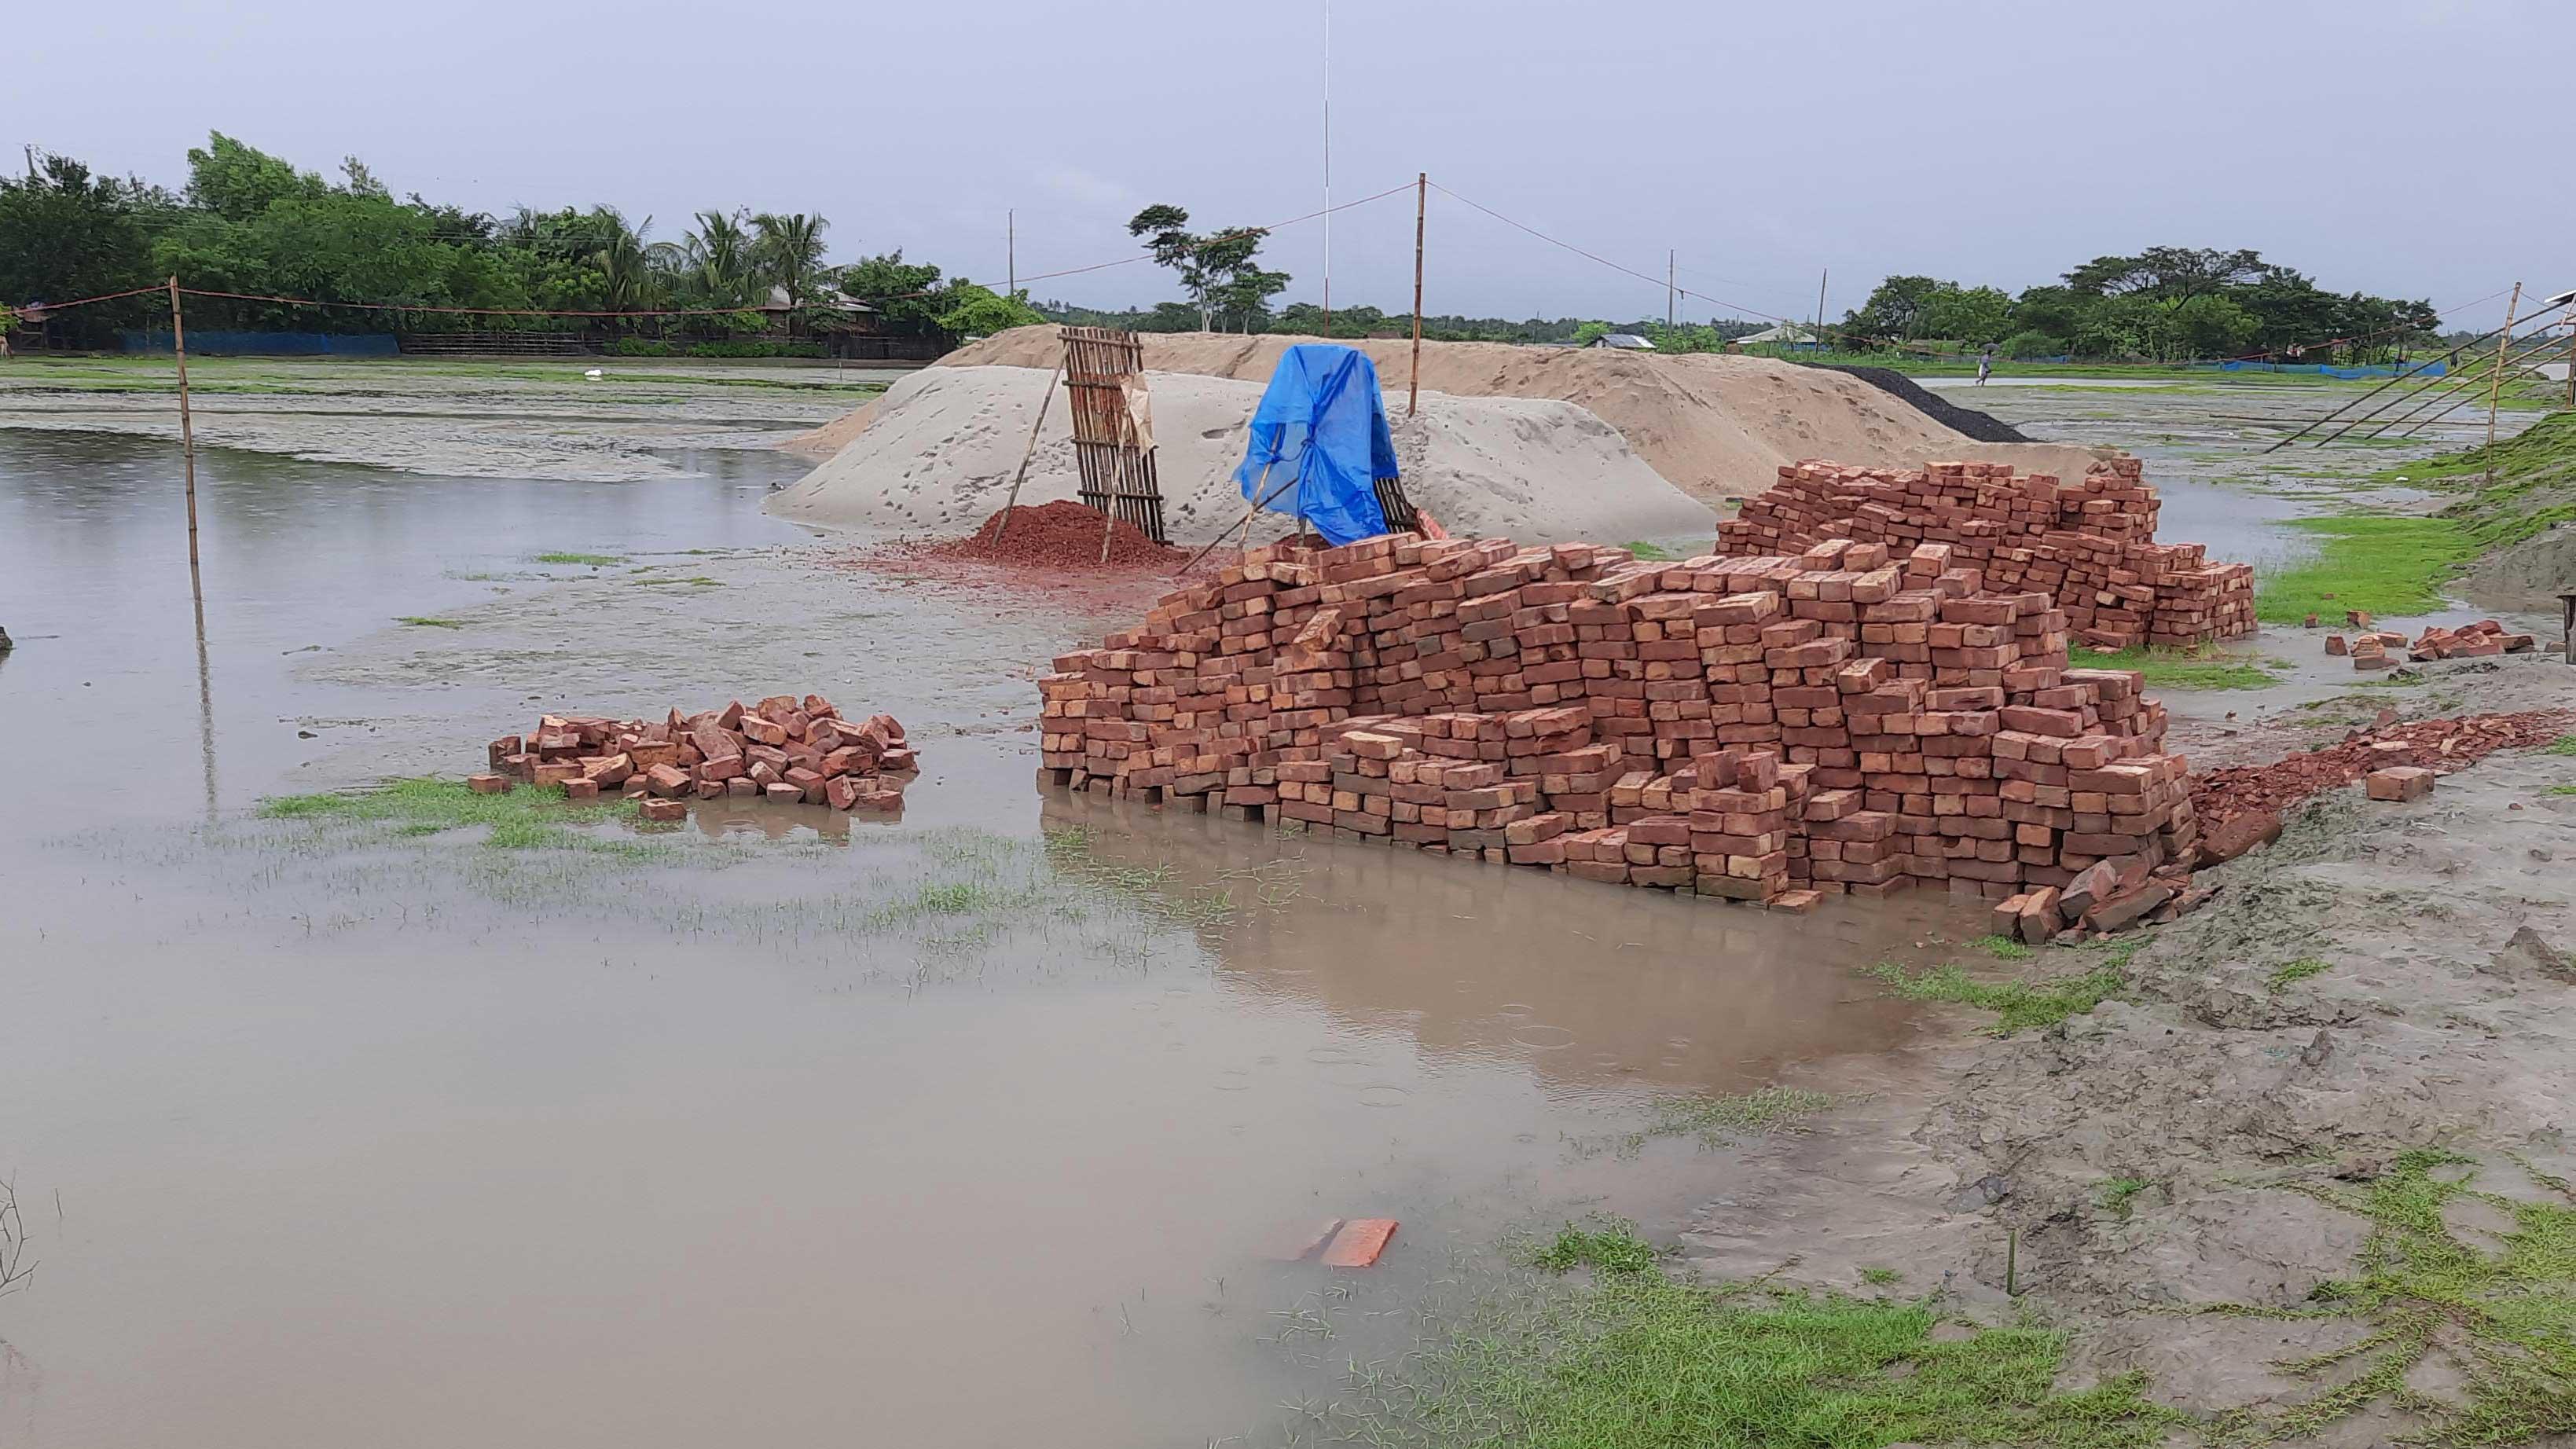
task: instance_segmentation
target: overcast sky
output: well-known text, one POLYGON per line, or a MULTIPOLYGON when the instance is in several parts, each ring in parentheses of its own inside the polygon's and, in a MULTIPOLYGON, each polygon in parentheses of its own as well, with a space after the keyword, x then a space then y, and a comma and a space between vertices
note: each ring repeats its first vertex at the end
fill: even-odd
MULTIPOLYGON (((2576 192, 2561 171, 2575 127, 2576 6, 2561 0, 2230 0, 2226 3, 1693 3, 1689 0, 1338 0, 1332 12, 1332 179, 1336 202, 1401 185, 1403 193, 1334 216, 1330 251, 1335 303, 1410 306, 1414 174, 1659 280, 1674 249, 1684 285, 1753 314, 1809 315, 1824 268, 1837 317, 1890 271, 2020 288, 2095 255, 2161 244, 2255 247, 2330 286, 2465 304, 2523 279, 2536 289, 2576 286, 2576 192)), ((1016 208, 1022 277, 1130 256, 1123 222, 1143 204, 1168 200, 1213 226, 1278 223, 1323 204, 1323 3, 1056 3, 1022 0, 833 4, 802 0, 350 4, 343 0, 148 0, 86 5, 29 2, 12 8, 0 136, 178 185, 187 148, 215 128, 319 170, 357 154, 395 189, 484 209, 610 202, 672 237, 703 207, 821 211, 836 261, 889 248, 998 285, 1005 272, 1005 212, 1016 208)), ((1433 191, 1429 215, 1427 312, 1629 318, 1662 313, 1665 292, 1507 227, 1433 191)), ((1029 284, 1035 296, 1114 307, 1177 297, 1168 278, 1137 264, 1029 284)), ((1284 300, 1317 299, 1327 259, 1320 221, 1278 231, 1265 255, 1296 278, 1284 300)), ((2454 317, 2500 317, 2501 297, 2454 317)))

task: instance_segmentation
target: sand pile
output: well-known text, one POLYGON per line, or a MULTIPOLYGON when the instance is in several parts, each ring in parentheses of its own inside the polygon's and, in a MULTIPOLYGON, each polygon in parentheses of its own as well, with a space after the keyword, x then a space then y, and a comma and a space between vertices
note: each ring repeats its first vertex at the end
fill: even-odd
MULTIPOLYGON (((1861 379, 1763 358, 1716 355, 1658 356, 1597 349, 1424 342, 1421 386, 1456 397, 1554 399, 1584 408, 1618 431, 1645 462, 1690 496, 1709 502, 1764 491, 1781 464, 1822 456, 1864 466, 1915 466, 1933 460, 2010 461, 2021 471, 2079 478, 2098 455, 2092 450, 2057 445, 1976 443, 1861 379)), ((1292 337, 1143 333, 1145 364, 1152 370, 1266 382, 1292 337)), ((949 354, 941 366, 1007 365, 1045 369, 1054 367, 1061 349, 1054 327, 1027 327, 1000 333, 949 354)), ((1410 341, 1389 339, 1355 343, 1374 359, 1391 403, 1400 399, 1411 378, 1410 341)), ((844 446, 884 404, 882 400, 787 444, 820 456, 844 446)))
MULTIPOLYGON (((1717 522, 1712 512, 1665 481, 1598 417, 1563 402, 1503 397, 1458 398, 1425 391, 1418 417, 1392 419, 1407 495, 1456 535, 1586 539, 1611 543, 1675 540, 1703 549, 1717 522)), ((769 513, 823 526, 952 536, 968 532, 1003 505, 1052 374, 1047 368, 939 366, 901 379, 874 405, 870 426, 805 479, 768 500, 769 513)), ((1263 390, 1262 382, 1158 372, 1150 377, 1167 532, 1174 542, 1196 545, 1238 525, 1245 507, 1231 474, 1245 450, 1245 428, 1263 390)), ((1024 506, 1074 498, 1079 487, 1067 408, 1060 396, 1049 410, 1020 500, 1024 506)), ((1284 533, 1287 519, 1274 515, 1255 525, 1255 542, 1284 533)))

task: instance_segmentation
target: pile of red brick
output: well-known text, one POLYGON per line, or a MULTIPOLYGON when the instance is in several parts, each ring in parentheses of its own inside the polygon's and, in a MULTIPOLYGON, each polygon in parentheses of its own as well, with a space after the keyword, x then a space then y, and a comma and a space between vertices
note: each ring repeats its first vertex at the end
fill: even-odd
MULTIPOLYGON (((2343 634, 2328 634, 2324 652, 2331 657, 2349 655, 2357 672, 2395 667, 2397 661, 2391 651, 2403 649, 2414 663, 2441 659, 2487 657, 2534 651, 2537 641, 2534 635, 2509 633, 2498 620, 2484 619, 2454 631, 2430 625, 2412 642, 2402 633, 2375 631, 2355 635, 2348 641, 2343 634)), ((2355 615, 2355 622, 2367 624, 2367 615, 2355 615)))
POLYGON ((474 790, 498 794, 520 780, 582 800, 611 790, 669 805, 667 814, 677 815, 683 800, 755 795, 775 801, 823 804, 839 809, 899 810, 905 781, 918 767, 901 725, 890 714, 852 723, 820 695, 781 696, 685 716, 675 709, 661 723, 548 714, 531 734, 500 736, 487 747, 492 772, 468 778, 474 790))
POLYGON ((2552 743, 2576 721, 2576 711, 2542 710, 2383 724, 2356 733, 2341 743, 2321 750, 2300 752, 2268 765, 2226 768, 2209 772, 2193 781, 2193 803, 2203 822, 2214 827, 2242 815, 2259 812, 2275 814, 2313 794, 2363 781, 2372 775, 2409 767, 2439 774, 2462 768, 2499 750, 2533 747, 2552 743))
POLYGON ((2153 539, 2160 503, 2136 459, 2097 463, 2080 482, 2064 483, 2049 475, 2016 476, 2009 464, 1933 463, 1919 470, 1848 467, 1816 460, 1783 467, 1770 490, 1745 502, 1740 517, 1720 524, 1718 549, 1723 554, 1757 556, 1796 552, 1831 537, 1883 544, 1899 555, 1924 542, 1949 545, 1957 565, 1979 570, 1989 591, 2046 593, 2064 613, 2075 636, 2090 644, 2115 649, 2141 643, 2180 646, 2254 633, 2251 566, 2209 563, 2200 544, 2159 544, 2153 539))
POLYGON ((2196 835, 2183 760, 2160 752, 2165 717, 2131 672, 2068 668, 2065 615, 2044 592, 1995 592, 1944 543, 1893 555, 1884 544, 1829 539, 1796 556, 1645 562, 1594 544, 1522 548, 1507 540, 1424 541, 1409 533, 1318 552, 1277 545, 1163 598, 1141 627, 1065 657, 1040 681, 1043 759, 1057 784, 1191 802, 1419 848, 1564 870, 1584 877, 1804 908, 1823 891, 1880 894, 1928 881, 1996 899, 2067 883, 2100 860, 2140 857, 2142 870, 2190 856, 2196 835))

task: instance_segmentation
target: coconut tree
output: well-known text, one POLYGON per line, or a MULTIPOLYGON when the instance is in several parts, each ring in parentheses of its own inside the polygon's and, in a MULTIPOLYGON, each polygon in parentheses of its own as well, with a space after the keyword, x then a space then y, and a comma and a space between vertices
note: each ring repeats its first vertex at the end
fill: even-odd
POLYGON ((825 245, 823 237, 829 222, 819 215, 761 213, 750 219, 755 237, 754 247, 764 278, 785 290, 793 329, 795 315, 813 288, 823 264, 825 245))
POLYGON ((608 234, 591 259, 604 276, 604 305, 610 311, 634 311, 649 308, 659 300, 661 277, 647 240, 652 222, 649 216, 638 226, 628 228, 621 214, 610 208, 599 208, 600 218, 608 234))
POLYGON ((715 306, 741 306, 757 300, 753 295, 758 283, 755 239, 745 224, 746 214, 739 211, 731 214, 707 211, 697 213, 698 229, 688 237, 695 278, 702 293, 715 306))

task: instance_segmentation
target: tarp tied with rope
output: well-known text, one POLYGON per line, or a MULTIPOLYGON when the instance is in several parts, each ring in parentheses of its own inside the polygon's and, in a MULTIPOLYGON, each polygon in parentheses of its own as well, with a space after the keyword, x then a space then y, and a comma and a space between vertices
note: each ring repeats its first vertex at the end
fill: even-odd
POLYGON ((1252 419, 1248 452, 1235 474, 1243 497, 1259 507, 1298 518, 1334 546, 1389 532, 1375 483, 1400 477, 1375 366, 1365 354, 1344 346, 1300 343, 1285 350, 1252 419))

